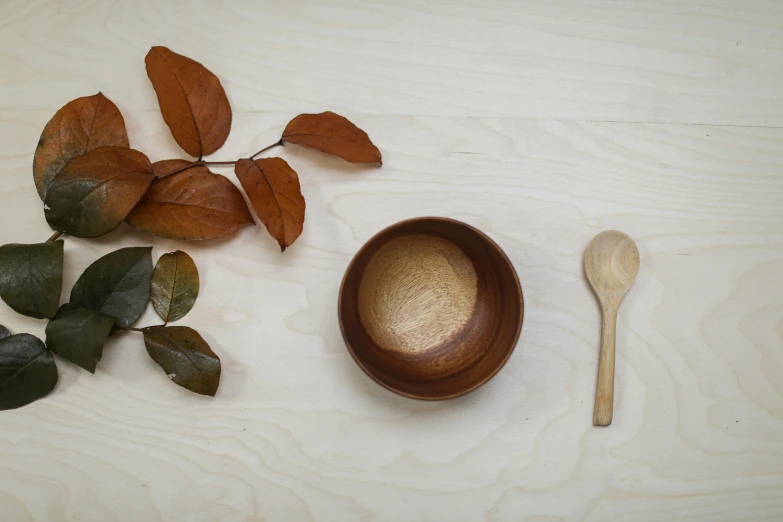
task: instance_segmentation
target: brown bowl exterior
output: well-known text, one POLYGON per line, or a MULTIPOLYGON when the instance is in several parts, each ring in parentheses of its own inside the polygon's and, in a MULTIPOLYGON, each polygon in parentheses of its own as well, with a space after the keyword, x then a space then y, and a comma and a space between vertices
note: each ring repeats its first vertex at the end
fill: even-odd
POLYGON ((373 236, 357 253, 347 268, 338 296, 338 313, 340 326, 347 348, 358 365, 374 380, 389 390, 407 397, 424 400, 440 400, 460 396, 477 388, 493 377, 502 367, 513 352, 521 331, 524 312, 523 295, 519 280, 510 260, 495 242, 474 227, 452 219, 436 217, 422 217, 396 223, 373 236), (379 250, 392 241, 412 236, 441 238, 454 244, 472 262, 476 281, 476 299, 469 319, 460 330, 433 348, 418 352, 403 352, 389 349, 375 342, 362 321, 359 294, 365 272, 379 250))

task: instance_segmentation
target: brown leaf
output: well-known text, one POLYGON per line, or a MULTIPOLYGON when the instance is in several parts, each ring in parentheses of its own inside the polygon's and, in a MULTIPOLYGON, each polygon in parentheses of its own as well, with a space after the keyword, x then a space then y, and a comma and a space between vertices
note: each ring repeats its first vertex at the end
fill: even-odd
MULTIPOLYGON (((212 173, 205 166, 197 166, 156 180, 135 208, 131 211, 126 220, 130 226, 142 231, 165 238, 184 240, 198 240, 219 238, 232 234, 242 226, 255 223, 242 195, 235 185, 224 176, 212 173)), ((165 173, 189 164, 187 160, 164 160, 153 164, 153 172, 165 173)))
POLYGON ((92 96, 78 98, 69 102, 55 113, 43 130, 36 149, 33 162, 33 171, 35 184, 40 196, 44 201, 48 186, 54 178, 70 160, 102 146, 114 146, 128 148, 129 144, 124 119, 115 104, 100 92, 92 96))
POLYGON ((319 114, 302 114, 294 118, 287 126, 283 133, 282 140, 287 142, 306 145, 327 153, 335 155, 353 163, 376 163, 379 167, 382 163, 381 153, 378 148, 372 143, 367 134, 345 118, 332 112, 327 111, 319 114))
POLYGON ((283 251, 295 241, 302 232, 305 216, 305 201, 302 195, 298 175, 282 158, 265 158, 253 161, 249 159, 240 159, 235 166, 235 172, 256 213, 269 232, 278 242, 283 251))
POLYGON ((71 160, 55 178, 50 185, 45 200, 45 216, 51 227, 77 237, 97 237, 116 229, 148 189, 153 179, 151 164, 144 154, 136 150, 117 147, 101 147, 71 160))
POLYGON ((225 92, 218 78, 201 64, 191 59, 173 52, 166 47, 154 46, 148 53, 145 59, 147 74, 156 92, 163 119, 169 127, 176 142, 189 154, 195 157, 211 154, 221 147, 229 135, 232 117, 230 105, 225 92))
POLYGON ((180 250, 162 255, 158 260, 152 275, 150 287, 150 299, 157 314, 166 323, 180 319, 186 315, 194 306, 199 290, 199 276, 197 268, 193 260, 187 253, 180 250))

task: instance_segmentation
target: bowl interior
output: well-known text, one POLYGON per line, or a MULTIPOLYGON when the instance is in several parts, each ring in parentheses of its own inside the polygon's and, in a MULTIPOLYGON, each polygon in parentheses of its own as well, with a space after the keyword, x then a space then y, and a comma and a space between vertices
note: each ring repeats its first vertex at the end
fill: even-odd
POLYGON ((503 365, 514 348, 522 325, 523 301, 521 289, 513 266, 499 247, 484 234, 464 223, 443 218, 420 218, 399 223, 382 231, 365 244, 350 264, 343 281, 338 306, 342 331, 349 350, 359 365, 376 381, 391 390, 406 396, 422 399, 444 399, 467 393, 490 379, 503 365))

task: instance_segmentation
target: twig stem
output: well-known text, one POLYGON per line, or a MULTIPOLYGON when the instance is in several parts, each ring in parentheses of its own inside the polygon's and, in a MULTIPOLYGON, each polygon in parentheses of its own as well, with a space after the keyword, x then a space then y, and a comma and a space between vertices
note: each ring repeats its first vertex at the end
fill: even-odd
MULTIPOLYGON (((203 166, 228 166, 235 165, 238 160, 232 161, 204 161, 200 158, 199 160, 189 163, 173 170, 159 177, 164 177, 172 175, 194 167, 203 166)), ((250 157, 251 160, 262 153, 275 147, 283 145, 282 137, 279 141, 260 150, 251 156, 250 157)))
POLYGON ((137 328, 133 327, 129 327, 118 324, 115 324, 116 327, 121 329, 124 330, 129 331, 144 332, 144 329, 137 328))
POLYGON ((161 176, 158 176, 158 178, 169 176, 191 168, 198 166, 203 166, 205 162, 201 161, 196 161, 175 169, 161 176))
POLYGON ((251 160, 255 159, 255 157, 261 154, 266 151, 278 146, 282 146, 283 145, 283 141, 282 137, 279 141, 262 149, 254 154, 250 157, 251 160))
POLYGON ((206 162, 201 162, 203 165, 208 166, 212 165, 213 166, 228 166, 236 164, 236 161, 204 161, 206 162))

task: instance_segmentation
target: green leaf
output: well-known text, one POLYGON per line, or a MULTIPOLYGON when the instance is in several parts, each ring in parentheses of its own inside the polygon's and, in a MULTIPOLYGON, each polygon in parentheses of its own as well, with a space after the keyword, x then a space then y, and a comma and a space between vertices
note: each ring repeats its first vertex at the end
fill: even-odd
POLYGON ((0 340, 10 336, 11 332, 5 327, 1 325, 0 326, 0 340))
POLYGON ((63 244, 61 240, 36 244, 9 244, 0 246, 0 298, 18 313, 35 318, 51 318, 56 314, 61 294, 63 267, 63 244))
POLYGON ((102 356, 104 343, 115 323, 115 318, 109 316, 97 311, 80 307, 69 303, 62 306, 54 319, 49 322, 46 328, 46 346, 52 351, 93 374, 102 356))
POLYGON ((205 395, 214 396, 218 388, 221 369, 220 360, 200 335, 192 328, 175 326, 171 327, 158 326, 144 329, 144 339, 147 350, 152 359, 161 366, 171 380, 175 383, 193 392, 205 395))
POLYGON ((0 340, 0 410, 7 410, 21 407, 45 396, 54 388, 58 377, 56 365, 53 357, 40 339, 28 334, 16 334, 0 340))
POLYGON ((47 221, 52 228, 74 236, 88 238, 101 236, 117 228, 148 189, 154 178, 150 161, 144 154, 135 150, 113 146, 96 148, 84 155, 72 159, 52 181, 46 192, 45 203, 45 214, 47 221))
POLYGON ((193 307, 199 291, 199 277, 197 268, 193 260, 187 253, 180 251, 165 254, 159 258, 152 275, 150 296, 154 309, 164 322, 175 321, 185 316, 193 307))
POLYGON ((140 316, 146 307, 150 294, 150 281, 152 272, 151 247, 127 247, 108 254, 100 258, 87 268, 75 284, 71 293, 70 302, 81 307, 102 312, 117 319, 117 324, 130 327, 140 316))

